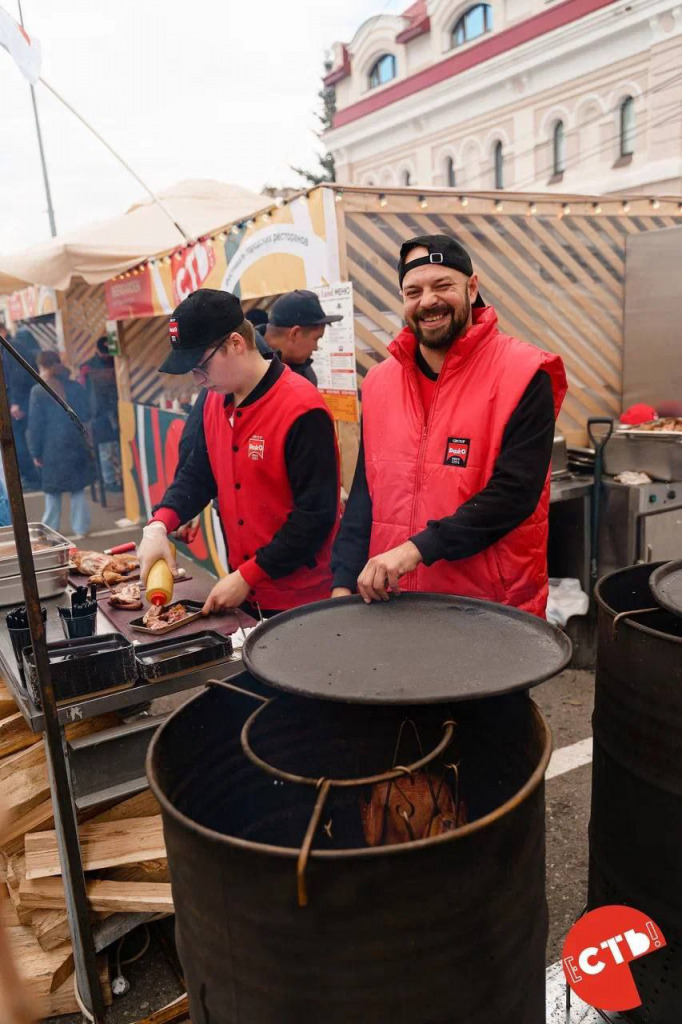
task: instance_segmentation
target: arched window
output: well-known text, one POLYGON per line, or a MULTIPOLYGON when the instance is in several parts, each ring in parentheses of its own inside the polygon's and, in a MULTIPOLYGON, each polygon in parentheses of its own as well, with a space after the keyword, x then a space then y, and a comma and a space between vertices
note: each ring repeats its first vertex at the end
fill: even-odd
POLYGON ((559 176, 563 175, 565 168, 565 133, 563 121, 557 120, 555 123, 553 133, 553 176, 559 176))
POLYGON ((502 142, 498 140, 495 144, 493 149, 494 165, 494 188, 500 190, 504 188, 504 170, 503 147, 502 142))
POLYGON ((458 46, 477 38, 492 29, 493 23, 491 4, 476 4, 468 9, 458 20, 453 28, 452 39, 453 46, 458 46))
POLYGON ((404 187, 409 187, 411 184, 411 175, 409 170, 405 169, 401 174, 401 182, 404 187))
POLYGON ((452 188, 456 186, 456 174, 454 161, 452 157, 447 157, 445 164, 446 185, 452 188))
POLYGON ((635 102, 632 96, 628 96, 622 102, 620 106, 620 156, 625 157, 632 156, 634 152, 635 134, 636 130, 635 123, 635 102))
POLYGON ((369 75, 369 85, 371 89, 387 83, 396 77, 397 72, 396 59, 392 54, 384 54, 374 62, 369 75))

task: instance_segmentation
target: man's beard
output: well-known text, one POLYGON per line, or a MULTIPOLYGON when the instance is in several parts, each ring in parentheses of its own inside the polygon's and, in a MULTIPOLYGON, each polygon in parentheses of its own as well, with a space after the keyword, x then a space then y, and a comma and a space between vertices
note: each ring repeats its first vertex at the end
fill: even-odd
POLYGON ((466 293, 464 303, 459 312, 448 305, 444 305, 437 310, 429 310, 430 316, 437 312, 449 312, 450 316, 449 321, 437 330, 425 329, 422 320, 418 317, 414 320, 408 319, 408 323, 415 334, 420 344, 429 349, 436 350, 448 349, 465 331, 468 324, 471 308, 471 303, 468 293, 466 293))

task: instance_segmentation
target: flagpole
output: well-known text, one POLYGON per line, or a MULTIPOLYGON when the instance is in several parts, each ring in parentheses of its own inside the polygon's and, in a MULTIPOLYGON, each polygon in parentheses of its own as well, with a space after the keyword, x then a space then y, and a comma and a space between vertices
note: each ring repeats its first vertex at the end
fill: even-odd
MULTIPOLYGON (((56 237, 57 233, 54 211, 49 183, 46 161, 39 118, 37 103, 34 85, 30 83, 30 88, 35 120, 40 157, 47 203, 47 209, 51 233, 52 237, 56 237)), ((21 0, 17 0, 19 9, 20 25, 24 28, 23 14, 21 4, 21 0)))

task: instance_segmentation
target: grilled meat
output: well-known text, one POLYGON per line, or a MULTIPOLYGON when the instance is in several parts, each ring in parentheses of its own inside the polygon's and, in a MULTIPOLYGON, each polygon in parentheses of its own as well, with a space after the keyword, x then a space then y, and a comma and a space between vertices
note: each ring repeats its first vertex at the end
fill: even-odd
POLYGON ((141 586, 139 582, 131 582, 118 585, 112 592, 109 598, 109 603, 115 607, 131 610, 137 610, 143 608, 143 603, 141 597, 141 586))
POLYGON ((143 625, 150 629, 161 629, 172 624, 176 624, 188 616, 188 611, 182 603, 178 603, 170 606, 151 606, 145 614, 143 618, 143 625))
POLYGON ((130 574, 139 568, 139 560, 136 555, 125 554, 114 556, 110 556, 94 551, 77 551, 72 554, 71 564, 75 572, 89 577, 89 582, 97 584, 110 586, 126 580, 130 574))

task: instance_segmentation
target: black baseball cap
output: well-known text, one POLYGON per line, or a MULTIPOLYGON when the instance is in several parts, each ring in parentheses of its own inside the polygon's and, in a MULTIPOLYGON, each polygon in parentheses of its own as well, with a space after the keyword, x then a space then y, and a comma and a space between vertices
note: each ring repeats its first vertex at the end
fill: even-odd
POLYGON ((267 325, 269 321, 268 313, 264 310, 256 307, 245 313, 245 318, 256 328, 267 325))
POLYGON ((277 327, 310 326, 324 325, 337 322, 343 319, 342 315, 325 313, 318 296, 314 292, 307 290, 296 290, 280 296, 270 309, 269 320, 270 324, 277 327))
POLYGON ((171 352, 159 368, 159 372, 179 375, 189 372, 202 361, 203 353, 222 338, 226 337, 245 321, 240 301, 236 296, 226 291, 203 288, 192 293, 177 306, 169 320, 169 329, 171 352))
MULTIPOLYGON (((430 264, 439 264, 460 271, 468 277, 472 276, 474 272, 471 258, 468 252, 455 238, 442 234, 434 234, 413 237, 402 244, 398 263, 399 281, 401 287, 405 276, 408 271, 419 266, 430 264), (410 251, 417 247, 423 247, 427 249, 429 255, 410 260, 408 259, 410 251)), ((478 307, 486 306, 479 292, 473 305, 478 307)))

